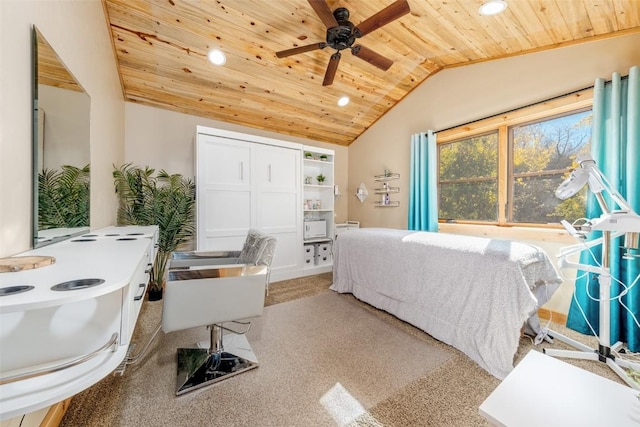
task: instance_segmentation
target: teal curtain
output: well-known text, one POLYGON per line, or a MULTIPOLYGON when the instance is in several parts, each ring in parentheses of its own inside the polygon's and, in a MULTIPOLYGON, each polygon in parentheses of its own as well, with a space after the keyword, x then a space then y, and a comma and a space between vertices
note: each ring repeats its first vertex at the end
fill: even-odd
POLYGON ((437 184, 437 160, 436 137, 433 131, 411 135, 411 156, 408 223, 409 230, 431 231, 436 232, 438 227, 437 184))
MULTIPOLYGON (((614 74, 612 80, 607 82, 601 79, 596 80, 594 87, 594 96, 591 153, 598 166, 610 182, 636 212, 640 213, 640 69, 636 66, 630 69, 628 78, 623 78, 618 74, 614 74)), ((640 330, 629 311, 640 321, 640 283, 636 284, 621 300, 628 308, 629 312, 616 300, 611 301, 611 341, 610 346, 619 341, 626 342, 630 350, 636 352, 640 351, 640 330)), ((571 304, 567 322, 567 326, 582 333, 593 335, 580 309, 581 306, 594 331, 599 335, 599 303, 589 298, 586 291, 592 296, 598 297, 598 285, 597 276, 593 274, 586 275, 579 271, 575 289, 575 294, 571 304)), ((628 286, 633 283, 640 271, 640 258, 626 259, 622 258, 622 237, 611 242, 610 265, 611 275, 628 286)), ((602 212, 594 196, 589 191, 586 216, 591 219, 600 216, 602 212)), ((611 287, 611 295, 616 296, 625 289, 613 279, 611 287)), ((587 253, 583 251, 580 262, 584 264, 593 264, 593 258, 587 253)), ((593 249, 596 260, 601 261, 601 245, 593 249)), ((619 208, 608 198, 606 203, 612 208, 619 208)), ((601 233, 594 233, 590 238, 600 237, 601 233)))

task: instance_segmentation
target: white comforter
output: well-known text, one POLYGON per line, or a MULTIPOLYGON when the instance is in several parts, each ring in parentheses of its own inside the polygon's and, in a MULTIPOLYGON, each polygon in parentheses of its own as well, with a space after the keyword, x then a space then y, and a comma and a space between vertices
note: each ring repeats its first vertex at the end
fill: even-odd
POLYGON ((352 293, 358 298, 420 328, 436 338, 461 350, 494 376, 502 379, 512 370, 514 356, 517 350, 521 327, 532 316, 530 324, 535 331, 538 327, 536 309, 549 299, 562 281, 545 252, 535 246, 511 241, 448 234, 389 229, 364 228, 341 234, 336 241, 332 289, 341 293, 352 293))

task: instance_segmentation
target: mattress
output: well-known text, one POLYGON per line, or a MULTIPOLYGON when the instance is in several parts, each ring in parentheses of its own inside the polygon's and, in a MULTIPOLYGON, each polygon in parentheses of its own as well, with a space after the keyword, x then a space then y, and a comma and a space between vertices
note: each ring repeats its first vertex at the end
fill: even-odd
POLYGON ((423 330, 435 338, 459 349, 497 378, 503 379, 513 368, 513 360, 518 346, 521 330, 524 325, 535 332, 539 329, 537 309, 551 297, 562 281, 548 255, 541 249, 533 245, 512 241, 450 234, 376 228, 362 228, 341 234, 335 243, 333 278, 332 290, 342 293, 351 293, 357 298, 389 313, 423 330))

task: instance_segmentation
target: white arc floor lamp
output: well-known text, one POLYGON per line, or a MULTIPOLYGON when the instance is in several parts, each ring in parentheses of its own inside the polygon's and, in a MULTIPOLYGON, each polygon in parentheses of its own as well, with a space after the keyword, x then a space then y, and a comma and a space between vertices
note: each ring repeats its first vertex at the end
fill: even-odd
POLYGON ((631 369, 640 371, 640 364, 615 357, 615 353, 623 346, 621 342, 610 345, 610 322, 611 280, 609 252, 612 240, 624 234, 624 247, 627 251, 624 259, 632 260, 639 255, 629 252, 638 249, 638 236, 640 232, 640 217, 627 202, 610 184, 591 156, 578 157, 580 167, 572 172, 569 178, 562 183, 556 191, 556 197, 563 200, 573 196, 587 184, 595 196, 603 212, 600 217, 589 220, 580 226, 580 232, 565 220, 561 222, 571 235, 580 240, 580 244, 563 248, 559 256, 559 266, 573 268, 586 272, 598 274, 599 288, 599 323, 598 348, 594 349, 553 331, 549 335, 580 350, 576 351, 553 349, 543 350, 549 356, 599 361, 604 362, 624 380, 632 388, 640 391, 640 385, 633 380, 623 368, 631 369), (566 261, 569 255, 586 250, 602 243, 602 261, 600 267, 566 261), (601 238, 584 243, 585 234, 592 231, 603 231, 601 238), (612 210, 607 204, 603 194, 605 190, 620 209, 612 210))

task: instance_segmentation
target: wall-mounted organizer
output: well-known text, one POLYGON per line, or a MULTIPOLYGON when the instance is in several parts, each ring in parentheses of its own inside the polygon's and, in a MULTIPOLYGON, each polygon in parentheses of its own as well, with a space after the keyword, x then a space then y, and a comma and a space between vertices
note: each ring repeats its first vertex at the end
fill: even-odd
POLYGON ((399 179, 400 177, 399 173, 393 173, 385 170, 384 174, 374 176, 374 180, 380 183, 380 187, 374 188, 374 193, 380 196, 380 200, 373 203, 377 207, 398 207, 401 202, 390 199, 390 194, 399 193, 401 188, 390 185, 390 182, 399 179))

